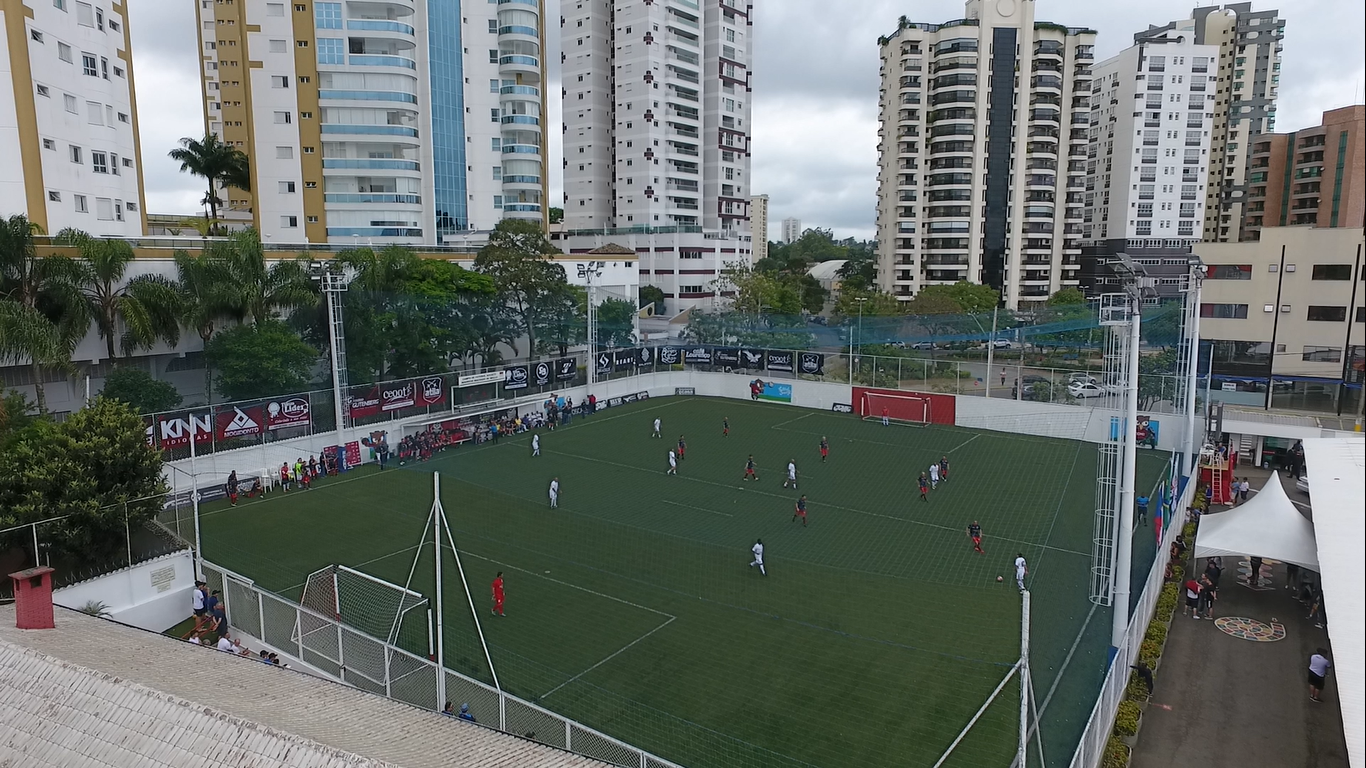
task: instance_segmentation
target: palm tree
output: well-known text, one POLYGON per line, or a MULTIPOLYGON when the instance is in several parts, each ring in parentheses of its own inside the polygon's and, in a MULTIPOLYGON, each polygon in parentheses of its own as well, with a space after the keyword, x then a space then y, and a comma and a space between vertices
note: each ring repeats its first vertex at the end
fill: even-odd
POLYGON ((97 238, 79 230, 64 229, 54 239, 54 243, 75 246, 81 257, 78 279, 98 332, 106 341, 108 357, 112 360, 118 357, 115 344, 120 319, 124 329, 119 343, 125 356, 139 349, 150 349, 158 339, 173 347, 179 340, 180 334, 178 293, 172 281, 160 275, 144 275, 133 278, 120 287, 134 255, 131 246, 124 240, 97 238))
POLYGON ((180 140, 181 147, 168 152, 170 158, 181 163, 181 170, 206 179, 208 190, 201 203, 206 206, 206 219, 211 229, 218 221, 218 207, 223 201, 217 195, 219 187, 232 187, 245 191, 250 191, 249 159, 246 154, 229 144, 222 142, 216 134, 209 133, 199 140, 186 137, 180 140))
MULTIPOLYGON (((195 331, 206 349, 220 323, 229 319, 232 315, 231 275, 222 260, 206 249, 193 256, 184 251, 177 251, 174 256, 177 272, 176 284, 181 322, 195 331)), ((205 392, 211 403, 212 395, 211 369, 206 366, 205 379, 205 392)))
POLYGON ((80 264, 74 260, 59 256, 37 257, 34 237, 42 230, 21 214, 0 222, 0 360, 17 362, 27 360, 32 367, 37 405, 41 413, 46 411, 43 368, 69 366, 71 355, 88 330, 90 318, 88 305, 80 292, 80 264))
POLYGON ((318 289, 309 276, 307 259, 279 261, 267 266, 259 233, 254 229, 249 228, 208 245, 207 250, 213 258, 220 260, 228 274, 229 301, 235 317, 240 321, 258 324, 281 312, 315 305, 318 300, 318 289))

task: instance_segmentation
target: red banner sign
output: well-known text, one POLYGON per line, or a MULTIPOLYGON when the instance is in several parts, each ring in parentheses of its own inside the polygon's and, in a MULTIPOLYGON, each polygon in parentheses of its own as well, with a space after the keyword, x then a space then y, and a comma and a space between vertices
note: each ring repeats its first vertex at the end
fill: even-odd
POLYGON ((361 462, 361 447, 359 441, 353 441, 345 444, 344 449, 344 456, 347 468, 352 468, 360 466, 361 462))
POLYGON ((247 408, 235 407, 230 410, 223 410, 218 412, 215 418, 216 438, 221 441, 233 438, 258 436, 264 432, 264 410, 259 406, 252 406, 247 408))
POLYGON ((418 404, 426 406, 436 405, 446 402, 446 392, 444 379, 440 376, 431 376, 420 379, 420 387, 418 393, 418 404))
POLYGON ((267 428, 272 430, 300 426, 309 426, 311 422, 311 411, 308 398, 304 395, 281 400, 269 402, 266 406, 267 428))
POLYGON ((381 410, 386 412, 416 405, 417 382, 413 380, 398 382, 388 382, 379 385, 380 405, 381 410))
POLYGON ((351 419, 358 419, 373 416, 380 412, 380 400, 378 388, 372 387, 364 389, 353 390, 347 398, 347 405, 349 413, 351 419))

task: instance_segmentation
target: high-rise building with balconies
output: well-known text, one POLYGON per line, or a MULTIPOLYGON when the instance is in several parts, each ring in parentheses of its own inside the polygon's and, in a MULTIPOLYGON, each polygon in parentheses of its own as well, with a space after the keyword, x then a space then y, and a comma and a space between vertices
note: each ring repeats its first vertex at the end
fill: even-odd
POLYGON ((905 23, 881 40, 882 82, 880 103, 878 215, 878 288, 908 301, 924 286, 967 280, 996 287, 1010 308, 1042 301, 1059 289, 1078 285, 1086 143, 1090 117, 1094 31, 1035 20, 1035 0, 967 0, 965 18, 941 24, 905 23))
POLYGON ((609 241, 635 249, 640 255, 641 283, 661 287, 672 307, 685 308, 719 299, 713 284, 726 263, 750 260, 750 179, 752 8, 751 0, 656 0, 644 3, 625 0, 562 0, 561 15, 565 233, 560 247, 569 252, 585 252, 609 241))
POLYGON ((1363 152, 1363 139, 1366 135, 1366 106, 1354 105, 1324 112, 1321 124, 1289 133, 1264 133, 1254 140, 1250 153, 1247 200, 1241 237, 1242 241, 1259 241, 1264 227, 1312 225, 1323 228, 1359 226, 1366 211, 1366 156, 1363 152))
POLYGON ((544 11, 541 0, 507 0, 464 4, 416 0, 262 1, 217 2, 198 0, 206 130, 245 152, 251 160, 251 191, 224 190, 229 209, 249 210, 261 234, 279 241, 441 244, 473 229, 488 230, 504 217, 548 222, 545 115, 544 11))
POLYGON ((1203 93, 1210 134, 1210 160, 1207 166, 1204 241, 1238 242, 1248 193, 1248 152, 1257 135, 1274 130, 1279 82, 1284 24, 1276 10, 1254 11, 1250 2, 1194 8, 1189 18, 1154 27, 1134 35, 1135 44, 1156 38, 1185 36, 1189 42, 1218 47, 1217 61, 1209 74, 1207 90, 1203 93))

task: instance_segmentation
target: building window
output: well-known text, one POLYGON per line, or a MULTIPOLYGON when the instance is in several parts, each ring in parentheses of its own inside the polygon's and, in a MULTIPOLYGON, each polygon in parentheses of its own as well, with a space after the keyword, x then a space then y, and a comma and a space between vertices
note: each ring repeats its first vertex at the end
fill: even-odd
POLYGON ((40 44, 44 42, 44 37, 42 32, 33 28, 30 32, 31 39, 36 42, 40 43, 40 44))
POLYGON ((704 292, 703 285, 680 285, 679 290, 680 294, 700 294, 704 292))
MULTIPOLYGON (((493 137, 491 140, 491 147, 492 151, 497 152, 501 152, 501 139, 498 137, 493 137)), ((582 151, 582 148, 579 149, 582 151)))
POLYGON ((48 191, 47 196, 48 200, 52 202, 61 202, 61 193, 58 191, 48 191))
POLYGON ((491 108, 491 122, 497 123, 499 120, 500 112, 500 108, 491 108))
POLYGON ((498 30, 498 21, 495 19, 488 19, 488 33, 496 34, 498 30))
POLYGON ((117 116, 118 121, 124 123, 130 123, 129 115, 126 113, 119 112, 117 116))
POLYGON ((500 81, 497 79, 490 79, 489 84, 490 82, 489 91, 491 93, 499 93, 500 87, 500 81))
POLYGON ((315 21, 317 29, 342 29, 342 19, 341 4, 332 2, 317 2, 315 6, 315 21))
POLYGON ((83 2, 76 2, 76 6, 78 25, 89 27, 94 27, 94 18, 93 7, 91 4, 83 2))
POLYGON ((294 156, 292 146, 276 146, 276 159, 292 159, 294 156))
POLYGON ((49 88, 45 85, 39 84, 36 87, 36 91, 39 96, 48 97, 50 96, 49 88))
POLYGON ((492 166, 492 176, 493 180, 498 181, 502 180, 502 170, 501 166, 492 166))
POLYGON ((103 109, 100 103, 91 101, 87 101, 87 122, 91 125, 103 125, 103 109))
POLYGON ((493 195, 493 207, 496 209, 502 209, 503 205, 503 199, 504 199, 502 195, 493 195))
POLYGON ((292 194, 296 192, 295 182, 291 181, 280 181, 278 184, 278 190, 280 194, 292 194))
POLYGON ((489 63, 496 64, 498 63, 499 53, 497 49, 489 49, 489 63))
POLYGON ((53 0, 53 4, 55 8, 64 12, 67 11, 67 0, 53 0))
POLYGON ((319 217, 315 215, 311 215, 306 217, 306 223, 319 223, 319 217))
POLYGON ((101 151, 93 151, 90 153, 92 162, 92 169, 94 173, 103 174, 108 174, 108 158, 107 154, 101 151))
POLYGON ((286 41, 279 39, 269 40, 269 53, 287 53, 286 41))
POLYGON ((318 64, 343 64, 345 51, 344 39, 336 38, 317 38, 317 58, 318 64))
POLYGON ((59 59, 68 63, 73 63, 73 50, 69 44, 58 42, 58 51, 59 59))
POLYGON ((283 17, 285 14, 284 4, 280 3, 267 3, 266 6, 267 12, 267 16, 272 17, 283 17))
POLYGON ((45 138, 42 140, 43 148, 46 150, 55 150, 56 146, 55 140, 45 138))
POLYGON ((98 68, 97 57, 93 54, 82 52, 83 74, 87 76, 98 77, 98 68))
POLYGON ((96 197, 96 211, 97 219, 104 221, 114 221, 113 200, 109 198, 104 198, 96 197))
POLYGON ((88 213, 88 205, 86 196, 77 194, 73 196, 75 212, 79 213, 88 213))
POLYGON ((1345 264, 1320 264, 1312 266, 1312 280, 1325 280, 1344 281, 1351 280, 1353 266, 1345 264))
POLYGON ((83 152, 81 147, 75 145, 71 145, 69 149, 70 162, 77 164, 83 164, 83 152))
POLYGON ((1203 303, 1200 306, 1200 317, 1205 318, 1246 319, 1248 314, 1248 304, 1225 304, 1203 303))
POLYGON ((1307 321, 1343 322, 1346 318, 1348 309, 1344 306, 1311 306, 1308 307, 1307 316, 1307 321))
POLYGON ((1207 269, 1207 279, 1216 280, 1252 280, 1252 265, 1210 265, 1207 269))
POLYGON ((109 156, 110 175, 120 175, 119 163, 119 159, 117 154, 111 153, 109 156))
POLYGON ((275 124, 292 124, 292 117, 290 112, 286 111, 274 111, 273 114, 275 124))
POLYGON ((271 76, 271 87, 275 89, 289 89, 289 76, 271 76))
POLYGON ((297 228, 297 216, 287 215, 280 217, 280 225, 284 228, 297 228))
POLYGON ((1302 360, 1310 362, 1322 362, 1341 363, 1341 347, 1319 346, 1311 346, 1307 345, 1303 347, 1302 360))
MULTIPOLYGON (((124 168, 133 168, 133 159, 125 157, 120 160, 124 168)), ((136 210, 132 208, 130 203, 130 210, 136 210)))

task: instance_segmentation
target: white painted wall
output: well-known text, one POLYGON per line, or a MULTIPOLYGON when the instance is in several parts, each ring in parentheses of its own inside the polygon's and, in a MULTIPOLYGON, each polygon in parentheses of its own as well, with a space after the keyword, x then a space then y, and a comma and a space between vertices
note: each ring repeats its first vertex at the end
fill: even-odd
POLYGON ((54 604, 77 610, 92 601, 103 602, 114 620, 151 631, 161 632, 187 618, 192 612, 191 592, 194 584, 194 564, 192 554, 187 550, 167 555, 53 591, 54 604))

